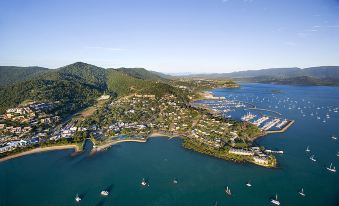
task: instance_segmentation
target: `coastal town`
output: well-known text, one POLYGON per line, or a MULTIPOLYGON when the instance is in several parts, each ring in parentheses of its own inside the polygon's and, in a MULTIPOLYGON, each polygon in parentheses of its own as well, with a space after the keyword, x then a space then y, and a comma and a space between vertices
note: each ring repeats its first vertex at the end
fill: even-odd
MULTIPOLYGON (((80 149, 87 138, 94 143, 93 152, 101 151, 119 142, 130 141, 146 142, 149 136, 156 134, 160 136, 181 137, 185 148, 193 150, 223 159, 239 162, 248 162, 267 167, 276 167, 276 158, 264 148, 252 146, 255 139, 265 134, 266 132, 247 120, 241 121, 235 121, 211 110, 207 107, 196 106, 193 102, 202 99, 220 99, 207 92, 197 95, 193 88, 199 80, 193 81, 181 80, 177 87, 188 94, 186 100, 173 94, 160 95, 149 93, 135 93, 112 99, 109 95, 104 95, 97 100, 105 100, 101 107, 97 107, 94 113, 88 117, 82 119, 72 118, 62 123, 60 116, 56 115, 54 108, 58 106, 58 103, 38 102, 31 102, 8 110, 1 116, 0 133, 0 153, 2 157, 41 146, 46 146, 76 144, 80 149)), ((204 88, 212 85, 211 81, 201 81, 204 88)))
POLYGON ((11 108, 6 110, 6 113, 0 116, 0 153, 4 153, 12 151, 18 148, 22 148, 37 144, 39 143, 40 139, 48 136, 51 132, 51 128, 57 125, 60 121, 60 116, 51 113, 57 104, 41 102, 40 103, 34 102, 30 102, 19 107, 11 108))

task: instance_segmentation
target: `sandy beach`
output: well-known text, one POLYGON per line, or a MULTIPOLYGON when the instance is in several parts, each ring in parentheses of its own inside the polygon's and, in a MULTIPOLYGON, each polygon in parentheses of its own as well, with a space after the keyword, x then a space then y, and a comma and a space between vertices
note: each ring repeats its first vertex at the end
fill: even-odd
POLYGON ((98 152, 106 149, 111 146, 119 143, 128 142, 138 142, 143 143, 147 142, 148 137, 149 138, 158 137, 167 137, 172 138, 176 136, 174 136, 159 132, 153 132, 145 139, 127 139, 115 140, 106 144, 98 146, 94 146, 91 152, 93 155, 96 152, 98 152))
POLYGON ((79 152, 80 150, 78 146, 74 144, 70 145, 59 145, 47 147, 41 147, 19 153, 8 156, 5 157, 0 159, 0 163, 1 162, 15 158, 31 154, 43 152, 58 150, 73 149, 74 149, 75 152, 79 152))

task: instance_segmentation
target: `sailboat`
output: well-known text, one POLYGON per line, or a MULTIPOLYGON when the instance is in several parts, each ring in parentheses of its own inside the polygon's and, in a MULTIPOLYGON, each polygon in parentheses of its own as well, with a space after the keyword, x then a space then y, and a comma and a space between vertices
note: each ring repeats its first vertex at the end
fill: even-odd
POLYGON ((249 180, 246 185, 247 187, 251 187, 252 186, 249 180))
POLYGON ((325 168, 331 172, 336 172, 336 170, 335 166, 333 167, 332 168, 332 164, 331 162, 330 167, 327 167, 325 168))
POLYGON ((81 199, 77 193, 75 199, 76 202, 80 202, 81 200, 81 199))
POLYGON ((300 189, 302 190, 298 192, 301 196, 305 196, 305 194, 303 188, 300 189))
POLYGON ((276 205, 280 205, 280 200, 279 202, 278 197, 276 193, 275 198, 276 199, 272 199, 271 202, 272 204, 276 205))
POLYGON ((335 140, 337 140, 337 137, 333 135, 332 136, 331 138, 335 140))
POLYGON ((316 158, 315 160, 314 156, 313 154, 310 158, 310 160, 314 161, 315 162, 316 162, 316 158))
POLYGON ((310 152, 309 146, 308 145, 305 151, 307 152, 310 152))
POLYGON ((228 186, 225 188, 225 193, 230 196, 231 196, 231 191, 228 186))
POLYGON ((141 184, 143 186, 148 186, 148 184, 144 178, 143 177, 141 184))

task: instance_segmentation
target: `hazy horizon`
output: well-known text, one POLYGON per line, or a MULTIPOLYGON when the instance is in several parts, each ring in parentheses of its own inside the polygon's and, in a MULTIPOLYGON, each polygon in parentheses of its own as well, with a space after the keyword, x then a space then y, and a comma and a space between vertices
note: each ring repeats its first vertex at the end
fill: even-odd
POLYGON ((279 1, 261 0, 227 0, 145 1, 128 0, 102 1, 80 0, 47 2, 40 0, 14 1, 0 1, 0 48, 0 65, 10 65, 21 66, 36 65, 49 68, 56 68, 79 61, 85 62, 106 68, 131 67, 141 67, 165 73, 226 73, 236 71, 286 67, 298 67, 303 68, 324 65, 339 65, 339 19, 339 2, 335 0, 316 0, 311 2, 307 0, 294 1, 290 0, 279 1))
POLYGON ((81 61, 77 61, 69 64, 63 65, 59 67, 55 68, 51 68, 38 65, 0 65, 1 66, 8 66, 27 67, 41 67, 49 69, 58 69, 65 66, 73 64, 79 62, 96 66, 106 69, 110 69, 110 68, 114 69, 125 68, 141 68, 145 69, 149 71, 159 72, 164 74, 173 75, 182 75, 201 74, 224 73, 228 73, 246 71, 253 71, 269 69, 284 69, 295 68, 304 69, 314 67, 326 67, 339 66, 339 65, 323 65, 306 67, 302 68, 303 67, 275 67, 267 68, 249 69, 245 69, 247 68, 232 71, 220 72, 197 71, 187 71, 173 72, 159 71, 155 69, 148 68, 142 67, 123 67, 125 66, 119 67, 105 67, 93 64, 86 62, 81 61))

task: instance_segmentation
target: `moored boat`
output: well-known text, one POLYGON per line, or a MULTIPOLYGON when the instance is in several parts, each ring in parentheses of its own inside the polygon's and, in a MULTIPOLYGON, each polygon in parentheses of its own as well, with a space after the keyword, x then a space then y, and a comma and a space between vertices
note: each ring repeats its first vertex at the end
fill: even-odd
POLYGON ((148 182, 143 178, 141 182, 141 185, 144 186, 149 186, 148 182))
POLYGON ((246 185, 247 187, 251 187, 252 186, 249 180, 246 185))
POLYGON ((227 186, 224 191, 225 191, 225 194, 231 196, 232 195, 231 191, 228 186, 227 186))
POLYGON ((102 190, 100 194, 103 196, 108 196, 109 194, 110 193, 106 190, 103 190, 103 192, 102 190))
POLYGON ((305 195, 303 188, 300 189, 302 190, 298 192, 300 195, 304 197, 305 195))
POLYGON ((277 194, 276 194, 274 199, 271 199, 271 203, 275 205, 280 205, 280 200, 279 202, 278 198, 277 194))
POLYGON ((329 167, 327 167, 325 168, 331 172, 336 172, 336 169, 334 165, 332 168, 332 162, 329 167))
POLYGON ((313 157, 316 155, 312 155, 310 158, 310 160, 313 160, 311 161, 316 162, 316 159, 313 157))
POLYGON ((75 199, 76 202, 80 202, 81 200, 81 199, 77 193, 75 199))

